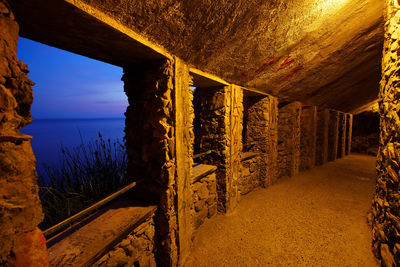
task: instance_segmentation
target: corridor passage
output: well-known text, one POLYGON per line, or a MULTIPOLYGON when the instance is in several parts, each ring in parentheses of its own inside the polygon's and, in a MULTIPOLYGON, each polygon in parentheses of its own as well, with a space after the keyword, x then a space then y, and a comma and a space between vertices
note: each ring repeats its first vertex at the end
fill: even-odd
POLYGON ((233 213, 224 216, 219 215, 205 222, 194 235, 192 254, 186 262, 184 266, 330 266, 378 266, 371 250, 371 230, 367 223, 367 213, 371 206, 371 202, 375 186, 375 157, 360 155, 351 155, 345 158, 340 159, 301 173, 295 177, 282 179, 277 184, 265 189, 260 189, 242 197, 238 207, 233 213))

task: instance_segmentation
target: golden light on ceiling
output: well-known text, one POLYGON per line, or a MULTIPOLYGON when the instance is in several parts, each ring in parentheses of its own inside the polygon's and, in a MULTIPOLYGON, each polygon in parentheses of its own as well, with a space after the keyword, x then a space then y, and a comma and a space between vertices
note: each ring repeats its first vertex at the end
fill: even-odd
POLYGON ((345 5, 350 0, 324 0, 322 1, 317 1, 319 2, 318 7, 323 11, 331 13, 329 12, 331 11, 336 11, 345 5))

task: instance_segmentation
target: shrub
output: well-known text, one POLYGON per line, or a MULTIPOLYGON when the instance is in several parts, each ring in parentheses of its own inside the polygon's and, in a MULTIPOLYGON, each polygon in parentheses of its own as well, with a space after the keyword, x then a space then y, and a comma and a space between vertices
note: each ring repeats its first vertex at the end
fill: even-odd
POLYGON ((76 213, 117 190, 130 182, 126 176, 127 159, 125 147, 118 139, 113 142, 109 139, 105 141, 100 133, 99 138, 95 140, 89 141, 86 145, 82 141, 79 146, 71 148, 61 147, 60 156, 60 161, 58 165, 51 165, 44 164, 44 173, 39 173, 39 193, 45 217, 40 227, 45 229, 76 213))

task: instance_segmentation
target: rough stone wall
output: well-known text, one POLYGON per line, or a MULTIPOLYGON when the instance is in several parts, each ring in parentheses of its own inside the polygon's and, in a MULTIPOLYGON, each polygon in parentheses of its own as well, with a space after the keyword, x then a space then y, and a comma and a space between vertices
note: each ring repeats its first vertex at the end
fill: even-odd
POLYGON ((249 151, 256 153, 260 153, 260 157, 258 157, 258 161, 259 175, 257 179, 259 181, 259 185, 265 187, 273 184, 277 177, 277 122, 277 101, 275 97, 270 96, 245 97, 247 110, 247 122, 245 134, 246 143, 255 142, 255 144, 251 145, 249 151))
POLYGON ((270 144, 267 160, 268 164, 266 165, 269 166, 267 174, 267 186, 274 184, 277 180, 279 176, 278 161, 278 118, 279 114, 278 107, 278 98, 270 96, 269 129, 270 144))
POLYGON ((240 174, 240 157, 242 149, 242 128, 243 106, 243 95, 241 87, 230 86, 211 88, 197 88, 196 91, 201 89, 201 122, 200 153, 210 150, 213 152, 203 158, 203 163, 218 166, 217 175, 218 211, 224 213, 234 208, 239 201, 238 182, 240 174))
POLYGON ((128 97, 129 105, 125 114, 126 120, 125 137, 129 162, 128 167, 128 175, 134 179, 145 179, 136 190, 142 194, 140 197, 156 203, 159 207, 155 216, 156 261, 162 266, 174 266, 186 255, 191 235, 191 222, 192 194, 190 184, 192 160, 191 151, 193 142, 192 123, 193 115, 189 85, 190 81, 188 71, 177 58, 158 61, 142 63, 124 68, 124 88, 128 97), (178 232, 179 227, 182 231, 178 232))
POLYGON ((328 161, 333 161, 337 159, 338 141, 339 121, 339 113, 338 111, 330 110, 329 113, 330 113, 329 122, 329 126, 328 147, 328 161))
POLYGON ((316 165, 321 165, 325 164, 328 160, 328 149, 329 127, 329 110, 321 108, 318 108, 317 113, 317 131, 316 152, 316 165))
POLYGON ((29 71, 27 65, 17 59, 17 46, 19 31, 19 27, 6 1, 0 0, 0 230, 0 266, 10 266, 27 264, 39 266, 46 266, 47 256, 44 239, 40 231, 36 228, 43 218, 38 192, 36 166, 36 161, 30 143, 30 137, 20 133, 21 128, 32 122, 30 110, 33 99, 32 92, 32 83, 27 75, 29 71))
POLYGON ((378 177, 376 185, 376 192, 373 201, 372 210, 373 218, 372 222, 373 232, 373 252, 380 259, 382 259, 382 266, 398 266, 400 259, 400 193, 399 186, 400 180, 399 176, 400 166, 400 120, 398 110, 400 97, 399 93, 400 89, 400 69, 398 57, 398 53, 400 45, 400 7, 398 1, 388 0, 387 1, 385 33, 385 40, 382 64, 382 77, 379 97, 381 101, 379 106, 380 122, 379 152, 377 158, 377 171, 378 177))
POLYGON ((341 158, 345 156, 346 146, 346 132, 347 118, 345 113, 341 112, 339 112, 339 120, 338 139, 338 145, 337 158, 341 158))
POLYGON ((317 107, 315 106, 308 107, 303 106, 301 113, 301 135, 300 142, 301 140, 300 151, 300 170, 304 170, 312 168, 315 166, 316 156, 316 145, 317 123, 317 107))
POLYGON ((347 122, 346 127, 346 148, 345 154, 348 155, 351 153, 352 141, 352 137, 353 119, 353 115, 348 113, 346 115, 347 118, 346 121, 347 122))
POLYGON ((214 172, 196 181, 192 184, 193 192, 194 211, 193 214, 194 228, 196 229, 203 223, 206 218, 210 218, 216 214, 217 210, 217 200, 216 177, 216 173, 214 172))
POLYGON ((139 266, 156 266, 154 254, 154 238, 155 234, 153 217, 151 217, 136 228, 124 239, 92 266, 99 267, 139 266))
POLYGON ((240 179, 239 184, 239 190, 242 195, 247 194, 253 190, 258 187, 262 186, 264 185, 260 183, 264 180, 265 176, 260 175, 261 171, 260 166, 260 158, 266 158, 261 155, 259 155, 259 156, 245 160, 242 161, 242 166, 240 179))
POLYGON ((301 102, 293 102, 280 108, 279 109, 278 132, 278 165, 280 172, 279 177, 288 176, 292 176, 296 175, 299 171, 300 163, 300 139, 301 129, 300 125, 301 107, 301 102))

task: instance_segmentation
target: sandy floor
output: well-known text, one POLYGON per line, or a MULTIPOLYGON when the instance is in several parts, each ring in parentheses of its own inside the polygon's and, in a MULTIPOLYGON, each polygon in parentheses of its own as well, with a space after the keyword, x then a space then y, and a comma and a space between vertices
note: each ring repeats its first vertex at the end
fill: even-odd
POLYGON ((233 213, 224 216, 219 215, 207 221, 199 228, 194 237, 192 254, 186 262, 185 266, 277 266, 378 266, 370 249, 371 239, 371 233, 366 221, 366 215, 370 207, 375 183, 375 158, 370 156, 352 155, 342 159, 338 160, 302 173, 289 179, 283 179, 275 185, 267 189, 260 189, 243 197, 238 207, 233 213))

